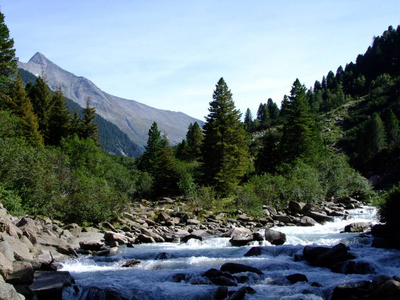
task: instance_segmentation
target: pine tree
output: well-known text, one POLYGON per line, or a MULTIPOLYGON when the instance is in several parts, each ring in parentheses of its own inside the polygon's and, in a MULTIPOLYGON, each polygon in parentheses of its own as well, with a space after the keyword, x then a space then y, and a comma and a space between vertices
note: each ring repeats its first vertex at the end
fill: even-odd
POLYGON ((378 113, 375 112, 372 116, 371 120, 367 124, 365 135, 366 145, 366 149, 367 157, 369 158, 377 154, 381 151, 386 147, 386 134, 384 125, 382 120, 378 113))
POLYGON ((269 110, 267 104, 260 103, 257 113, 257 118, 259 125, 260 129, 265 129, 269 127, 270 125, 270 119, 269 110))
POLYGON ((154 175, 156 171, 159 167, 161 162, 161 149, 164 147, 165 143, 161 136, 161 132, 158 130, 158 126, 156 122, 153 122, 151 127, 148 132, 148 137, 147 144, 145 147, 145 152, 142 156, 140 160, 139 166, 142 170, 154 175))
POLYGON ((197 122, 194 123, 189 125, 187 134, 186 135, 186 139, 188 146, 189 150, 190 160, 197 160, 201 155, 201 148, 204 138, 203 133, 201 128, 197 122))
POLYGON ((239 182, 245 173, 248 166, 248 150, 249 140, 244 129, 243 125, 240 120, 241 116, 240 112, 236 109, 232 98, 232 94, 222 77, 217 84, 213 96, 213 101, 210 103, 209 114, 206 118, 206 122, 203 127, 204 137, 202 148, 202 178, 204 183, 208 185, 215 186, 216 190, 222 195, 227 195, 239 182))
POLYGON ((42 77, 38 77, 36 83, 27 88, 28 92, 28 96, 31 100, 35 113, 38 117, 39 121, 39 129, 43 135, 46 141, 48 134, 48 125, 49 113, 51 109, 52 99, 51 91, 45 81, 42 77))
POLYGON ((313 160, 322 149, 322 142, 320 139, 319 134, 306 97, 306 89, 304 85, 301 85, 300 81, 297 78, 292 87, 291 94, 285 106, 285 122, 283 128, 283 132, 281 146, 282 162, 292 163, 297 157, 305 160, 313 160))
POLYGON ((246 131, 251 132, 252 132, 254 128, 254 124, 252 114, 249 108, 247 108, 244 119, 244 126, 246 131))
POLYGON ((269 114, 269 115, 271 122, 272 125, 275 125, 279 118, 280 111, 278 105, 275 103, 273 101, 270 97, 267 101, 267 106, 269 114))
POLYGON ((52 104, 51 109, 49 113, 48 128, 48 134, 46 144, 53 145, 58 145, 63 137, 67 137, 70 132, 70 126, 71 118, 68 110, 66 106, 66 101, 60 86, 53 95, 52 100, 52 104))
POLYGON ((83 118, 81 122, 80 131, 80 137, 86 139, 91 138, 97 144, 95 145, 99 145, 99 137, 97 133, 98 132, 98 128, 97 123, 93 122, 96 116, 96 108, 90 106, 90 98, 88 98, 86 102, 87 102, 86 108, 84 109, 83 110, 83 118))
POLYGON ((43 138, 39 131, 39 125, 37 116, 34 114, 32 105, 29 98, 27 97, 20 74, 18 74, 16 83, 15 83, 12 95, 11 101, 9 104, 10 107, 21 120, 24 134, 27 140, 34 146, 38 146, 43 145, 43 138))
POLYGON ((0 12, 0 108, 6 104, 4 103, 9 101, 9 96, 12 90, 12 86, 15 81, 17 70, 17 60, 15 57, 14 40, 10 38, 9 34, 9 30, 7 26, 4 22, 4 14, 0 12))
POLYGON ((400 127, 398 118, 396 116, 392 110, 391 108, 389 111, 387 120, 386 125, 386 129, 388 146, 392 148, 398 146, 400 141, 400 127))

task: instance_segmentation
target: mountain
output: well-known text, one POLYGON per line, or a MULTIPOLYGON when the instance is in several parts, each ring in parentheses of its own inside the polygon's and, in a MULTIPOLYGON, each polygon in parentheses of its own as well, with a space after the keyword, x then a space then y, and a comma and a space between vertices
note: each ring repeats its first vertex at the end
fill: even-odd
POLYGON ((86 101, 89 96, 91 105, 95 107, 98 114, 115 125, 128 135, 131 140, 142 147, 146 144, 148 136, 148 131, 153 122, 157 122, 158 127, 168 138, 172 145, 179 143, 185 138, 189 124, 197 121, 201 127, 203 122, 180 112, 157 109, 138 102, 133 100, 129 100, 111 95, 103 91, 87 78, 75 75, 63 69, 49 60, 42 54, 38 52, 26 63, 18 62, 19 67, 36 75, 44 75, 49 86, 53 91, 60 85, 65 97, 79 104, 82 108, 86 106, 86 101))
MULTIPOLYGON (((143 146, 140 146, 132 141, 127 135, 127 134, 123 132, 114 124, 106 120, 102 117, 96 113, 95 121, 98 127, 99 141, 102 149, 109 153, 117 155, 121 155, 131 157, 138 157, 142 154, 144 150, 143 146)), ((23 81, 25 85, 29 83, 35 84, 37 79, 35 75, 23 69, 19 68, 19 72, 23 81)), ((83 118, 83 108, 77 103, 67 98, 66 97, 67 108, 71 111, 71 115, 74 111, 77 111, 80 117, 83 118)))

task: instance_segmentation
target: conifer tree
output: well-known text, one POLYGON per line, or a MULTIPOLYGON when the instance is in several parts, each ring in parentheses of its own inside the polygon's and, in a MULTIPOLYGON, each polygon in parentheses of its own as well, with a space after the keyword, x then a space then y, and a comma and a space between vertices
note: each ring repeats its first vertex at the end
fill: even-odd
POLYGON ((285 122, 283 128, 283 132, 281 146, 282 162, 292 163, 297 158, 301 158, 305 160, 312 160, 322 149, 322 142, 320 139, 319 134, 306 97, 306 89, 304 85, 303 86, 297 78, 292 87, 291 94, 285 106, 285 122))
POLYGON ((260 103, 257 113, 257 118, 259 125, 260 129, 265 129, 269 127, 270 125, 270 118, 269 111, 268 107, 266 103, 260 103))
POLYGON ((397 118, 392 109, 390 109, 388 115, 386 126, 387 140, 388 146, 392 148, 397 146, 398 144, 399 146, 400 138, 400 127, 398 118, 397 118))
POLYGON ((11 101, 9 104, 10 107, 21 120, 24 134, 27 140, 34 146, 38 146, 43 145, 43 138, 39 131, 39 125, 37 116, 34 114, 32 105, 29 98, 27 97, 20 74, 18 74, 16 83, 15 83, 12 95, 11 101))
POLYGON ((90 98, 88 98, 86 102, 87 102, 86 108, 84 109, 83 110, 83 118, 81 122, 80 131, 80 137, 86 139, 91 138, 97 144, 95 145, 99 145, 99 137, 97 133, 98 132, 98 128, 97 123, 93 122, 96 116, 96 108, 90 106, 90 98))
POLYGON ((247 108, 244 119, 244 126, 246 130, 246 131, 251 132, 254 128, 254 124, 252 114, 249 108, 247 108))
POLYGON ((0 12, 0 107, 4 106, 6 101, 9 101, 9 96, 12 90, 12 86, 15 81, 16 77, 17 69, 17 60, 15 57, 14 40, 10 38, 9 34, 9 30, 7 26, 4 22, 4 14, 0 12))
POLYGON ((53 95, 52 100, 52 104, 51 109, 49 113, 48 128, 48 132, 46 144, 53 145, 58 145, 63 137, 67 137, 70 132, 70 126, 71 118, 68 110, 66 106, 66 101, 60 86, 53 95))
POLYGON ((204 137, 202 148, 202 165, 201 169, 203 182, 207 185, 215 186, 216 190, 222 195, 227 195, 239 182, 245 173, 248 166, 248 150, 249 140, 244 129, 243 125, 240 120, 241 114, 236 108, 232 99, 232 94, 222 77, 217 84, 213 96, 213 101, 210 103, 209 114, 206 118, 206 122, 203 127, 204 137))
POLYGON ((204 137, 201 129, 198 123, 196 122, 194 123, 189 125, 187 134, 186 135, 186 139, 188 147, 189 152, 190 160, 194 160, 198 159, 201 155, 201 148, 203 141, 204 137))
POLYGON ((365 150, 368 158, 369 158, 377 154, 381 151, 386 147, 386 134, 384 125, 382 120, 378 113, 375 112, 372 116, 371 120, 367 124, 365 135, 366 146, 365 150))
POLYGON ((165 143, 161 136, 161 132, 158 130, 158 126, 156 122, 153 122, 151 127, 148 132, 148 137, 147 144, 145 147, 145 152, 142 156, 139 165, 141 169, 153 175, 154 175, 157 169, 159 168, 160 164, 161 149, 163 148, 165 143))
POLYGON ((271 124, 274 125, 275 125, 279 118, 280 111, 278 105, 275 103, 273 101, 270 97, 267 101, 267 106, 269 114, 270 120, 271 118, 271 124))
POLYGON ((47 140, 48 130, 48 125, 49 113, 51 109, 52 101, 52 97, 51 92, 48 86, 45 81, 42 77, 38 77, 36 83, 28 88, 28 96, 31 100, 35 113, 38 117, 39 121, 39 129, 43 135, 46 141, 47 140))

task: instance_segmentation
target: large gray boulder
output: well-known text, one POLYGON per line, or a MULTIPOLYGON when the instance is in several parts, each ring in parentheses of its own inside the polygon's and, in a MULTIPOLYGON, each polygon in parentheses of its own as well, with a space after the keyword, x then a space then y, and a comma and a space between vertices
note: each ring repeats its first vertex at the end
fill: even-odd
POLYGON ((267 228, 265 231, 265 239, 273 245, 281 245, 285 243, 286 241, 286 236, 284 233, 274 230, 267 228))
POLYGON ((35 271, 34 282, 29 287, 32 292, 37 299, 43 299, 62 300, 62 292, 64 288, 73 285, 74 281, 69 272, 63 271, 56 271, 58 272, 50 271, 35 271))
POLYGON ((6 283, 0 275, 0 300, 23 300, 26 298, 20 294, 18 294, 13 285, 6 283))
POLYGON ((13 265, 11 261, 6 257, 4 256, 2 252, 0 252, 0 277, 2 277, 7 278, 8 274, 12 273, 13 269, 13 265))
POLYGON ((372 225, 371 222, 355 222, 350 224, 349 224, 345 226, 344 231, 345 232, 363 232, 371 228, 372 225))

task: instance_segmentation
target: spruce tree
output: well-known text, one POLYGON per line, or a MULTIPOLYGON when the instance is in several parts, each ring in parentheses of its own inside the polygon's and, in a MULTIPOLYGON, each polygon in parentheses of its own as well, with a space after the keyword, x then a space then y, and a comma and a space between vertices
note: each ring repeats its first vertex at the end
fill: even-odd
POLYGON ((312 161, 322 149, 322 142, 309 106, 306 95, 306 89, 304 85, 303 86, 297 78, 292 87, 291 95, 285 104, 285 122, 283 128, 283 132, 281 146, 282 161, 288 163, 292 163, 297 157, 307 161, 312 161))
POLYGON ((83 118, 81 122, 80 131, 80 137, 86 139, 90 138, 91 139, 99 146, 99 137, 97 133, 98 132, 98 128, 97 123, 93 122, 96 116, 96 108, 90 106, 90 98, 86 99, 87 104, 85 109, 83 109, 83 118))
POLYGON ((387 119, 386 124, 387 142, 389 147, 392 148, 398 146, 400 141, 400 127, 398 118, 397 118, 392 109, 390 109, 388 114, 388 118, 387 119))
POLYGON ((18 74, 16 83, 15 83, 13 91, 11 100, 9 106, 22 121, 22 129, 27 140, 34 146, 38 146, 43 145, 43 138, 39 130, 39 125, 37 116, 34 113, 32 104, 29 98, 27 97, 20 74, 18 74))
POLYGON ((66 101, 60 86, 53 95, 52 100, 52 105, 49 113, 48 128, 48 133, 46 143, 50 145, 58 145, 63 137, 67 137, 70 132, 70 126, 71 118, 68 110, 66 106, 66 101))
POLYGON ((269 127, 270 125, 270 118, 269 111, 268 107, 266 103, 261 103, 259 106, 257 113, 257 118, 259 125, 260 129, 265 129, 269 127))
POLYGON ((247 108, 244 119, 244 124, 246 131, 250 132, 253 131, 254 127, 253 125, 254 125, 252 114, 249 108, 247 108))
POLYGON ((16 77, 17 69, 17 60, 15 57, 14 40, 10 38, 9 34, 9 30, 7 26, 4 22, 4 14, 0 12, 0 108, 6 104, 4 103, 9 101, 9 96, 12 90, 12 86, 15 81, 16 77))
POLYGON ((370 158, 378 153, 383 150, 386 146, 386 134, 384 125, 382 120, 378 113, 375 112, 372 116, 371 120, 368 121, 365 134, 366 148, 367 157, 370 158))
POLYGON ((219 193, 223 196, 229 194, 232 190, 240 181, 244 175, 248 166, 248 152, 249 140, 244 129, 244 127, 240 120, 241 116, 240 112, 235 107, 231 92, 222 77, 217 84, 213 96, 213 101, 210 103, 209 114, 206 118, 206 122, 203 127, 204 137, 202 148, 202 167, 201 167, 203 183, 207 185, 214 186, 219 193))
POLYGON ((187 134, 186 135, 186 139, 188 147, 190 160, 197 160, 201 155, 201 148, 203 141, 204 138, 203 133, 201 128, 197 122, 194 123, 189 125, 187 134))
POLYGON ((269 114, 270 119, 271 121, 271 125, 275 125, 279 118, 280 111, 278 105, 275 103, 273 101, 270 97, 267 101, 267 106, 269 114))
POLYGON ((161 163, 161 149, 164 147, 165 143, 161 136, 161 132, 158 130, 158 126, 156 122, 153 122, 151 127, 148 132, 148 137, 147 144, 145 147, 145 152, 142 156, 140 160, 139 165, 140 169, 149 173, 154 176, 156 171, 159 167, 161 163))

